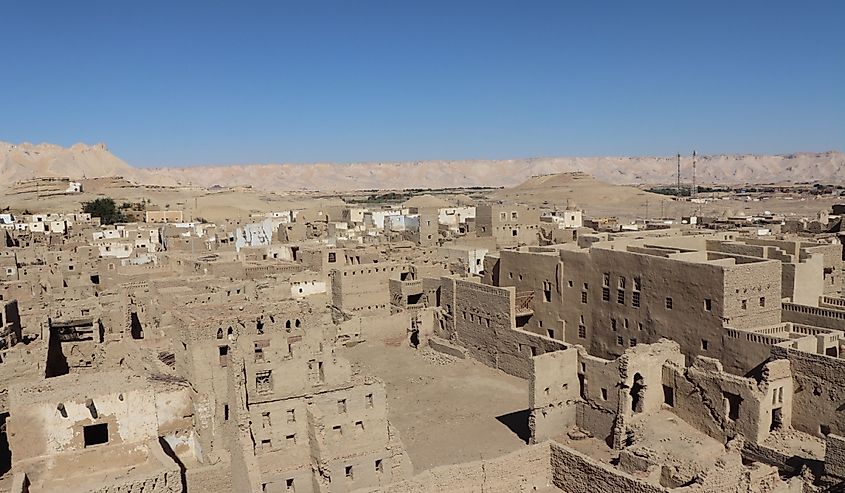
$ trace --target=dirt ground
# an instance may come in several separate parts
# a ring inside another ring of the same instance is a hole
[[[560,187],[538,190],[513,189],[472,191],[473,200],[506,200],[538,206],[562,208],[572,204],[582,208],[588,217],[616,216],[623,222],[649,217],[678,217],[690,215],[714,216],[763,213],[767,211],[784,214],[789,217],[813,217],[820,211],[829,211],[832,205],[844,201],[839,197],[801,197],[790,200],[780,195],[757,201],[748,201],[737,198],[716,201],[699,205],[687,201],[677,202],[667,196],[654,194],[629,186],[616,186],[595,182],[595,186]],[[303,192],[269,192],[252,189],[227,189],[214,191],[192,188],[106,186],[81,193],[40,198],[31,193],[7,195],[0,192],[0,210],[8,207],[14,212],[81,212],[82,203],[100,197],[113,197],[118,204],[139,202],[145,199],[151,200],[148,210],[183,210],[187,221],[200,217],[213,222],[228,219],[248,220],[251,214],[302,208],[342,202],[339,197],[331,193]],[[437,195],[450,203],[457,203],[469,198],[459,190],[453,190],[448,193],[442,192]],[[377,209],[380,204],[363,204]],[[372,192],[360,192],[364,196]]]
[[[436,466],[454,464],[503,455],[525,445],[527,429],[528,383],[473,361],[450,358],[421,345],[419,350],[412,349],[402,340],[374,339],[350,348],[341,348],[341,355],[349,359],[364,372],[380,378],[386,383],[390,421],[399,432],[417,473]]]

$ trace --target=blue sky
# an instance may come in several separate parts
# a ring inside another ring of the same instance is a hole
[[[113,152],[135,166],[275,162],[337,162],[593,155],[670,155],[676,152],[753,153],[836,150],[845,149],[845,1],[497,1],[373,1],[367,0],[274,2],[157,1],[30,1],[6,2],[0,32],[0,140],[59,143],[105,142]]]

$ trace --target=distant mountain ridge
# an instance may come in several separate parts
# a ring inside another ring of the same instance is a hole
[[[79,144],[66,148],[50,144],[11,144],[0,142],[0,179],[5,184],[38,176],[65,176],[76,179],[109,176],[121,176],[138,183],[154,185],[191,185],[205,187],[247,185],[266,190],[339,190],[401,188],[438,188],[468,186],[515,186],[532,177],[567,172],[582,172],[611,184],[670,184],[676,182],[676,157],[580,157],[534,158],[499,160],[436,160],[409,162],[334,164],[330,163],[193,166],[180,168],[134,168],[109,152],[103,144],[91,146]],[[754,155],[711,155],[697,157],[696,180],[698,184],[723,184],[799,182],[818,181],[833,183],[845,183],[845,153],[833,151],[820,153],[800,153],[770,156]],[[689,183],[692,179],[692,160],[687,156],[682,158],[682,182]]]

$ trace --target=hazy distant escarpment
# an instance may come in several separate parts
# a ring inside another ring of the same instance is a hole
[[[445,160],[341,164],[336,163],[197,166],[178,168],[135,168],[114,155],[102,144],[91,146],[79,144],[66,148],[50,144],[11,144],[0,142],[0,180],[6,184],[38,176],[64,176],[76,179],[109,176],[122,176],[135,182],[154,185],[192,185],[204,187],[246,185],[269,190],[338,190],[396,188],[434,188],[468,186],[514,186],[533,176],[575,171],[587,173],[602,181],[615,184],[654,184],[675,182],[676,157],[564,157],[497,160]],[[698,184],[722,184],[800,182],[817,181],[833,183],[845,183],[845,154],[837,152],[779,155],[710,155],[697,157],[696,177]],[[692,178],[692,159],[685,156],[682,160],[682,180],[687,184]]]

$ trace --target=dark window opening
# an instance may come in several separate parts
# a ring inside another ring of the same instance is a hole
[[[328,255],[328,262],[331,263],[335,263],[336,261],[336,253],[334,252],[329,252]]]
[[[99,424],[84,426],[83,428],[84,446],[86,447],[108,443],[109,439],[108,426],[107,422]]]
[[[770,431],[774,431],[780,429],[782,426],[782,408],[777,408],[772,410],[770,429]]]
[[[634,413],[641,413],[643,410],[643,400],[646,388],[643,377],[640,373],[636,373],[634,377],[633,385],[631,386],[630,393],[632,400],[632,409]]]
[[[95,285],[99,285],[100,283],[100,279],[99,275],[91,275],[90,278],[91,282]]]
[[[228,358],[229,346],[228,345],[224,346],[218,346],[219,358],[219,363],[221,367],[226,367],[228,363]]]
[[[819,426],[819,432],[824,436],[828,436],[831,432],[831,430],[829,425],[821,424]]]
[[[415,305],[420,303],[422,299],[422,293],[418,293],[420,294],[416,294],[408,295],[407,300],[407,304],[410,305]]]
[[[6,430],[6,421],[9,417],[9,413],[0,413],[0,477],[11,470],[12,462],[12,456],[8,441]]]
[[[674,390],[671,386],[663,385],[663,389],[664,403],[665,404],[670,407],[674,407]]]
[[[739,412],[740,406],[742,399],[739,395],[727,392],[723,392],[727,417],[732,420],[738,420],[740,415]]]
[[[135,312],[131,312],[130,317],[130,332],[132,339],[139,340],[144,338],[144,332],[137,313]]]

